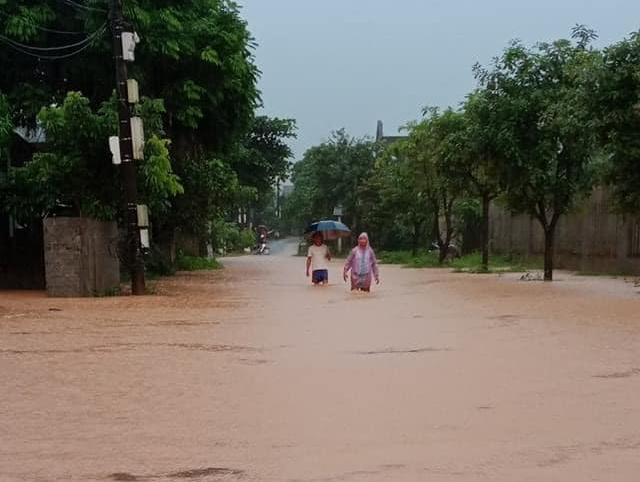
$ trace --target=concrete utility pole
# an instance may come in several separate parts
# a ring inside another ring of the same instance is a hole
[[[143,295],[145,291],[144,261],[141,250],[137,211],[137,198],[136,169],[134,160],[133,143],[131,125],[131,106],[128,100],[127,74],[127,67],[124,57],[124,50],[122,38],[127,26],[124,18],[122,0],[110,0],[110,11],[116,74],[116,89],[118,100],[119,132],[120,150],[126,207],[125,221],[127,225],[126,259],[130,270],[133,295]]]
[[[334,208],[334,216],[338,216],[338,222],[342,222],[343,209],[341,205]],[[342,239],[340,236],[337,240],[337,248],[339,253],[341,254],[342,252]]]

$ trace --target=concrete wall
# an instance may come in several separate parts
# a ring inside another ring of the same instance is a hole
[[[120,270],[117,252],[117,243],[119,236],[116,223],[101,222],[90,219],[66,217],[52,217],[44,220],[44,247],[46,284],[48,295],[56,297],[90,296],[115,290],[120,287]]]
[[[556,231],[555,264],[557,268],[592,272],[640,274],[640,216],[623,216],[612,213],[612,204],[609,194],[604,190],[598,189],[593,191],[592,195],[570,214],[561,218]],[[527,256],[542,256],[544,252],[544,236],[538,220],[526,215],[512,215],[495,204],[491,206],[490,223],[491,248],[495,253],[512,254]]]

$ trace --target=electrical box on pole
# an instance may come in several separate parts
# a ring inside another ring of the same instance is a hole
[[[140,233],[140,243],[142,248],[146,249],[150,249],[150,226],[148,212],[148,207],[145,205],[138,205],[137,208],[138,225]]]
[[[137,104],[139,101],[139,89],[138,82],[134,79],[127,79],[128,102],[131,104]]]
[[[131,117],[131,134],[133,146],[133,158],[136,160],[144,160],[144,148],[145,144],[143,122],[140,117]]]
[[[110,151],[112,155],[112,163],[115,165],[120,165],[122,161],[120,151],[120,140],[118,136],[110,136],[109,139],[109,145]]]
[[[135,49],[137,44],[140,40],[139,36],[134,32],[127,32],[123,32],[121,37],[122,41],[122,56],[123,60],[131,62],[135,61]]]

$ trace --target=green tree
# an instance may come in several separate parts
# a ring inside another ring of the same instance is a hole
[[[423,180],[411,155],[409,141],[401,140],[383,147],[375,162],[375,167],[369,179],[365,182],[360,191],[365,213],[365,222],[369,231],[373,232],[380,246],[391,249],[404,248],[404,238],[405,232],[414,256],[421,247],[426,247],[424,240],[426,227],[433,220],[432,205],[427,194],[423,190]]]
[[[481,236],[482,270],[488,270],[489,258],[489,211],[491,202],[497,198],[501,192],[500,179],[499,175],[501,163],[498,144],[497,124],[491,104],[482,91],[477,91],[467,96],[462,115],[465,126],[452,135],[448,150],[446,167],[449,171],[449,175],[462,177],[466,179],[465,186],[469,193],[480,201],[481,211]]]
[[[162,2],[151,0],[126,0],[125,13],[142,39],[136,50],[136,61],[130,65],[130,76],[139,80],[144,95],[165,100],[165,121],[174,156],[180,160],[204,149],[220,151],[235,146],[236,141],[247,131],[260,100],[256,84],[259,71],[254,62],[252,51],[254,43],[236,4],[228,0],[206,0]],[[55,101],[60,102],[69,90],[81,91],[96,106],[110,97],[114,87],[111,38],[108,29],[109,0],[86,0],[82,2],[61,2],[57,0],[5,0],[0,18],[0,32],[6,39],[0,52],[0,63],[13,66],[0,80],[0,89],[8,95],[22,121],[33,122],[41,107]],[[76,44],[80,45],[59,50],[33,50]]]
[[[419,181],[419,190],[431,206],[432,222],[432,234],[438,246],[440,262],[444,262],[449,252],[449,248],[457,232],[456,228],[455,213],[457,204],[465,193],[465,178],[452,172],[449,165],[453,156],[463,154],[458,151],[456,142],[464,128],[464,119],[461,113],[448,109],[442,112],[435,108],[425,108],[425,120],[409,125],[408,154],[415,164],[414,173]]]
[[[243,185],[253,187],[262,193],[270,191],[276,183],[285,181],[289,175],[293,154],[287,140],[296,138],[296,124],[294,119],[286,119],[272,118],[265,116],[257,116],[252,122],[250,128],[239,145],[239,152],[233,159],[233,167],[238,172],[239,180]]]
[[[96,113],[92,110],[87,99],[77,92],[69,92],[62,105],[43,108],[38,117],[39,121],[47,136],[46,148],[37,154],[23,166],[10,168],[6,179],[2,186],[3,200],[6,206],[21,223],[27,224],[49,213],[61,210],[76,215],[93,217],[99,219],[116,219],[122,196],[118,188],[118,170],[111,164],[111,157],[105,140],[117,131],[117,118],[114,101],[105,102]],[[167,140],[161,138],[162,131],[157,132],[154,126],[162,125],[157,119],[162,109],[161,103],[144,98],[139,110],[147,121],[149,138],[145,147],[145,160],[140,162],[141,200],[147,202],[151,208],[160,211],[165,209],[171,197],[182,191],[182,187],[172,171],[167,148]]]
[[[11,133],[13,127],[11,118],[9,105],[6,96],[0,92],[0,160],[2,163],[0,169],[4,169],[4,165],[8,155],[7,150]]]
[[[172,232],[176,227],[185,230],[210,223],[209,196],[204,187],[219,184],[220,177],[225,178],[239,144],[250,129],[260,99],[256,84],[259,73],[253,58],[254,43],[236,4],[227,0],[208,0],[161,2],[149,0],[127,0],[125,12],[142,39],[136,50],[136,61],[129,66],[130,77],[138,79],[142,94],[163,101],[162,124],[166,133],[147,144],[153,163],[140,166],[142,178],[151,181],[140,190],[149,193],[155,191],[172,178],[160,179],[151,175],[167,171],[167,160],[171,159],[173,169],[186,186],[202,188],[186,190],[179,203],[161,203],[165,213],[153,223]],[[89,108],[96,110],[111,97],[114,85],[111,39],[108,30],[108,0],[85,0],[81,2],[60,2],[56,0],[4,0],[0,26],[3,41],[0,50],[0,64],[13,66],[0,79],[0,90],[7,93],[16,125],[35,126],[36,115],[44,106],[62,103],[68,91],[80,91],[89,101]],[[86,190],[88,197],[102,200],[101,185],[97,191]],[[35,50],[65,45],[76,46],[52,50]],[[99,152],[103,154],[107,139],[102,137]],[[215,159],[226,165],[221,173]],[[199,179],[186,179],[197,174]],[[187,212],[183,208],[196,210]]]
[[[339,130],[327,141],[308,150],[301,161],[294,167],[292,179],[294,186],[294,191],[291,197],[287,200],[284,211],[287,216],[292,216],[300,226],[315,220],[331,217],[335,206],[342,205],[344,212],[344,218],[355,234],[363,225],[364,209],[358,192],[372,173],[376,154],[379,148],[376,144],[366,139],[356,139],[350,136],[343,130]]]
[[[484,97],[494,111],[502,160],[500,174],[506,188],[506,199],[513,210],[530,214],[540,222],[545,235],[545,260],[544,279],[550,281],[553,277],[554,237],[558,220],[573,206],[577,199],[589,192],[592,185],[592,155],[594,151],[593,122],[586,107],[578,102],[583,85],[581,81],[583,70],[592,68],[599,54],[589,46],[594,33],[579,26],[574,31],[575,42],[568,40],[558,40],[552,43],[541,43],[530,49],[514,41],[494,63],[490,70],[477,68],[476,73],[484,90]]]
[[[585,70],[584,95],[581,101],[588,106],[596,119],[600,143],[608,160],[606,164],[605,180],[610,186],[620,208],[628,212],[638,212],[640,208],[640,70],[640,32],[635,32],[627,38],[605,49],[601,61],[597,64],[597,68]]]
[[[253,195],[249,197],[244,197],[246,204],[240,207],[254,211],[256,218],[251,221],[275,221],[276,201],[275,187],[286,180],[291,170],[293,153],[287,141],[296,137],[296,124],[294,119],[282,119],[265,116],[257,116],[252,122],[251,127],[238,146],[237,152],[231,158],[231,165],[238,174],[238,179],[241,185],[252,189]]]

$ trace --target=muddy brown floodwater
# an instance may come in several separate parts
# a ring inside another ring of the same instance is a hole
[[[159,283],[156,296],[73,300],[45,298],[42,294],[0,293],[0,481],[5,482],[83,481],[200,482],[227,481],[364,481],[637,482],[640,478],[640,296],[633,284],[618,280],[573,277],[562,273],[554,284],[518,281],[516,277],[477,276],[382,266],[383,283],[372,295],[351,295],[337,278],[339,265],[334,262],[332,286],[313,289],[304,277],[304,259],[283,255],[228,260],[225,272],[184,274]]]

